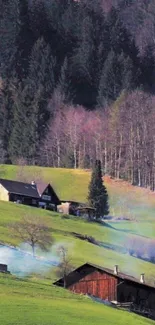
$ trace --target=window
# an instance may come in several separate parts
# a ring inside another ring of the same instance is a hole
[[[51,196],[46,195],[42,195],[42,199],[47,201],[51,201]]]

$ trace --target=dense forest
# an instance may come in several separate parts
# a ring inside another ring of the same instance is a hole
[[[155,17],[155,1],[140,0],[21,0],[0,0],[0,138],[0,163],[18,163],[22,160],[27,164],[61,167],[90,168],[95,159],[101,159],[103,172],[119,178],[124,178],[140,186],[150,186],[154,191],[155,183]]]

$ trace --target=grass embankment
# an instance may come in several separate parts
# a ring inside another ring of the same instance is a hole
[[[0,316],[0,324],[7,325],[51,325],[75,325],[104,325],[125,325],[129,324],[134,325],[143,325],[154,324],[153,321],[142,318],[136,315],[110,308],[100,304],[92,302],[89,298],[73,294],[72,294],[66,290],[52,286],[48,283],[42,283],[37,280],[20,280],[14,277],[0,274],[0,305],[1,309]]]

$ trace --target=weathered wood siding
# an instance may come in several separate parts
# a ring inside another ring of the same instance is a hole
[[[100,272],[96,270],[97,271],[92,272],[91,274],[87,275],[76,283],[70,286],[69,290],[74,292],[77,293],[87,294],[92,295],[101,299],[106,300],[106,299],[110,301],[112,300],[116,300],[117,299],[116,294],[117,296],[117,278],[116,278],[111,275],[107,274],[103,272]]]

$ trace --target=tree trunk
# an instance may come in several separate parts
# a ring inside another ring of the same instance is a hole
[[[96,155],[95,159],[97,159],[98,161],[99,157],[99,144],[97,138],[95,141],[95,147]]]
[[[117,175],[117,148],[115,143],[115,147],[114,158],[114,176],[116,179]]]
[[[121,133],[120,138],[119,153],[118,160],[117,175],[118,180],[120,177],[120,169],[121,163],[122,149],[122,142],[123,138]]]
[[[82,156],[81,147],[79,143],[78,156],[78,167],[79,169],[83,167],[82,160]]]
[[[57,165],[59,169],[60,166],[60,141],[57,137]]]
[[[67,286],[67,280],[66,282],[67,278],[66,280],[67,277],[65,272],[64,274],[64,288],[68,287]]]
[[[49,157],[48,151],[49,153],[48,147],[49,146],[45,145],[45,150],[44,148],[45,152],[45,158],[46,156],[45,160],[46,158],[46,163],[48,167],[50,166]]]
[[[90,167],[86,165],[86,144],[85,139],[84,137],[83,144],[83,158],[82,156],[83,164],[83,168],[87,167],[86,168]]]
[[[99,151],[99,160],[101,161],[102,169],[103,167],[103,161],[102,148],[102,142],[100,138],[99,141],[98,147]]]
[[[76,145],[74,145],[74,153],[73,151],[74,157],[74,169],[78,168],[77,167],[77,154]]]
[[[34,258],[35,256],[35,244],[33,242],[31,246],[32,248],[32,254]]]
[[[107,157],[107,143],[105,140],[104,145],[104,166],[105,164],[104,169],[106,175],[107,173],[107,168],[108,164]]]

